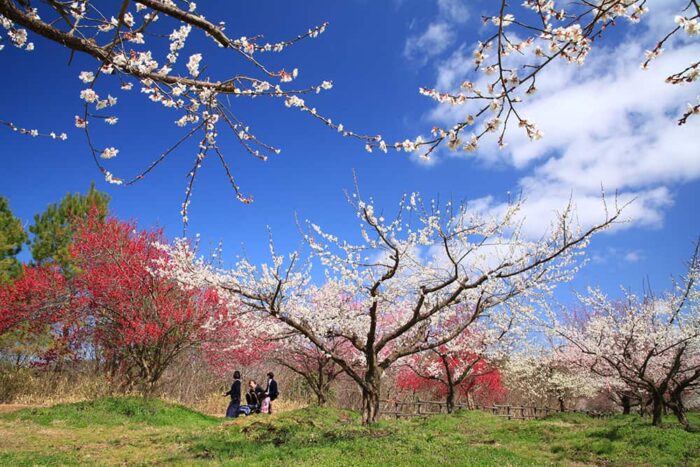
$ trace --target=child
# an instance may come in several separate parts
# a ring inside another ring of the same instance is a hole
[[[258,412],[259,414],[260,401],[256,392],[256,387],[259,388],[259,387],[254,380],[249,380],[249,388],[246,394],[246,400],[247,404],[251,411]]]

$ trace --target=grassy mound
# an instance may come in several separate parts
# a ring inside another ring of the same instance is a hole
[[[179,426],[194,427],[211,425],[218,423],[218,419],[200,413],[183,406],[169,403],[156,399],[147,399],[139,397],[112,397],[42,408],[25,409],[1,416],[5,419],[30,421],[44,426],[62,424],[76,428],[100,425],[110,426],[128,424],[154,426]]]
[[[683,431],[670,417],[666,426],[660,429],[650,426],[649,421],[633,415],[599,419],[573,414],[556,415],[543,420],[509,421],[481,412],[466,412],[405,420],[386,420],[369,427],[362,427],[357,413],[335,409],[307,408],[270,416],[258,415],[231,420],[215,419],[174,404],[137,398],[115,398],[17,412],[0,417],[0,465],[75,464],[146,464],[287,465],[432,465],[700,465],[700,433]],[[693,414],[691,422],[700,427],[700,416]]]
[[[251,417],[185,440],[193,457],[225,463],[255,463],[278,465],[293,463],[316,465],[415,465],[426,464],[516,465],[570,464],[613,465],[700,465],[700,433],[690,433],[683,430],[670,419],[667,427],[660,429],[650,426],[648,419],[631,416],[596,419],[580,414],[555,415],[546,419],[527,421],[509,421],[481,412],[465,412],[399,421],[387,420],[368,428],[361,426],[356,413],[329,409],[308,409],[282,414],[274,418]],[[700,417],[694,416],[694,421],[700,424]]]

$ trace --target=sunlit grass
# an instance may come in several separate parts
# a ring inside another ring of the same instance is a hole
[[[160,401],[137,398],[109,398],[48,408],[28,409],[0,416],[0,465],[70,464],[191,464],[208,463],[234,465],[433,465],[437,464],[478,465],[700,465],[700,433],[683,431],[671,418],[662,429],[651,427],[648,420],[635,416],[620,416],[604,419],[571,414],[557,415],[544,420],[508,421],[478,411],[399,421],[382,421],[369,428],[363,427],[356,412],[310,407],[269,416],[258,415],[231,421],[204,415],[185,407]],[[700,417],[692,413],[692,422],[700,427]]]

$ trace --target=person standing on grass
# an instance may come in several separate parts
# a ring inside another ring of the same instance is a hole
[[[273,374],[274,373],[270,372],[266,374],[268,378],[266,391],[267,407],[265,407],[265,401],[263,401],[263,413],[267,413],[272,414],[272,401],[276,400],[279,394],[278,390],[278,386]]]
[[[226,413],[226,418],[237,418],[239,414],[241,398],[241,376],[240,371],[236,370],[233,375],[234,379],[230,389],[224,396],[230,396],[231,400],[228,406]]]

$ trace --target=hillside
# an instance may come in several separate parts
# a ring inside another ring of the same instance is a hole
[[[301,409],[269,417],[257,415],[231,422],[203,415],[186,408],[157,400],[146,401],[136,398],[115,398],[37,409],[28,409],[0,416],[0,465],[161,463],[174,464],[208,463],[234,465],[279,465],[291,463],[305,465],[408,465],[424,464],[519,465],[563,464],[650,465],[700,465],[700,433],[687,433],[672,423],[662,429],[653,428],[635,416],[598,419],[568,414],[527,422],[502,420],[485,413],[470,412],[404,421],[383,421],[370,429],[362,428],[355,413],[331,409]]]

